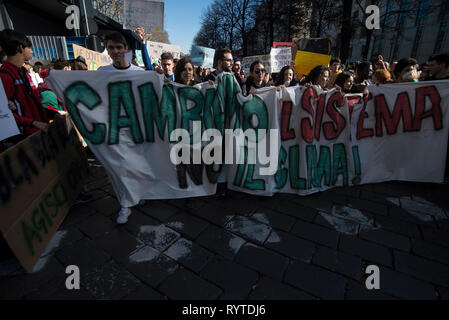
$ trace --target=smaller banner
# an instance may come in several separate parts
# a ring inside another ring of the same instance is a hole
[[[75,44],[71,45],[73,46],[74,57],[82,56],[86,61],[88,68],[88,70],[93,70],[93,71],[97,70],[100,66],[103,66],[112,64],[112,59],[106,54],[87,49],[81,46]]]
[[[8,101],[5,93],[2,81],[0,81],[0,141],[16,135],[20,134],[20,132],[17,125],[13,115],[8,105]]]
[[[242,64],[242,68],[247,76],[248,75],[250,74],[250,67],[252,63],[258,60],[263,64],[265,68],[268,73],[271,73],[271,56],[269,55],[259,55],[255,56],[251,56],[243,58]]]
[[[317,66],[320,65],[328,66],[331,59],[331,55],[325,55],[311,52],[301,51],[297,51],[295,62],[295,69],[298,74],[308,75],[311,70]]]
[[[190,58],[194,64],[195,66],[199,66],[203,65],[206,68],[213,68],[214,58],[215,54],[215,50],[210,48],[194,45],[192,45],[190,56]]]
[[[284,66],[288,66],[290,65],[292,61],[291,56],[291,47],[280,47],[278,48],[272,48],[270,53],[271,59],[271,72],[273,73],[279,73]]]
[[[0,230],[4,238],[26,271],[31,272],[76,199],[83,185],[83,181],[87,174],[87,162],[74,129],[68,133],[65,117],[57,117],[50,126],[47,134],[40,131],[27,138],[13,147],[0,154],[0,188],[1,192],[0,205]]]
[[[124,29],[134,30],[138,27],[144,28],[146,32],[153,32],[162,31],[164,28],[164,2],[160,1],[136,0],[124,0],[123,7],[123,17],[124,21],[123,26]]]

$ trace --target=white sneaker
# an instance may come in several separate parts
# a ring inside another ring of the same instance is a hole
[[[122,207],[118,214],[117,221],[116,219],[117,224],[125,224],[128,222],[128,218],[131,214],[132,213],[130,208],[124,208]]]

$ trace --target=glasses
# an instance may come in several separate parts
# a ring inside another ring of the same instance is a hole
[[[233,59],[223,59],[224,62],[233,62]]]
[[[258,74],[260,74],[263,73],[261,74],[265,73],[266,70],[264,69],[255,69],[255,73]]]

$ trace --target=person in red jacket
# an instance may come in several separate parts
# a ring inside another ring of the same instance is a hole
[[[6,29],[0,33],[0,44],[7,57],[0,69],[0,76],[11,109],[16,121],[24,136],[28,136],[40,130],[47,132],[48,128],[48,118],[46,112],[42,106],[37,90],[28,74],[23,66],[25,61],[30,60],[32,56],[31,43],[25,35],[12,30]]]

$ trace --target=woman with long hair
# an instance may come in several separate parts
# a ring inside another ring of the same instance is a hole
[[[194,66],[190,58],[186,57],[180,59],[177,64],[176,66],[175,77],[175,82],[191,86],[197,84],[198,82],[195,77],[194,68]]]
[[[295,86],[296,82],[294,78],[295,72],[295,71],[292,66],[284,66],[279,73],[276,79],[275,86],[277,87],[282,86],[282,85],[286,87]]]
[[[306,86],[307,84],[320,86],[325,91],[329,83],[330,75],[330,69],[327,67],[323,65],[319,65],[311,70],[309,74],[306,78],[305,82]]]
[[[343,72],[339,74],[338,74],[335,80],[334,85],[337,89],[339,89],[344,93],[350,93],[354,83],[354,78],[352,74],[348,72]]]

